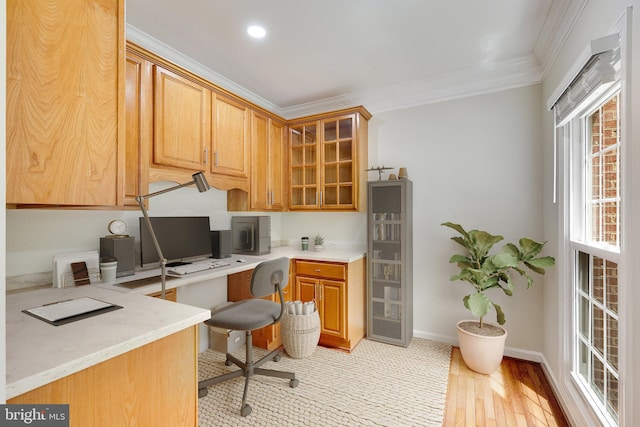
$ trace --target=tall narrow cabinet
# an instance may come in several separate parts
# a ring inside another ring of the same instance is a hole
[[[374,181],[368,183],[368,251],[367,338],[407,347],[412,337],[413,326],[412,243],[412,181],[406,180]]]

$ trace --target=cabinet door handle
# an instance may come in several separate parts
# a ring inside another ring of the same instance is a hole
[[[208,163],[208,148],[205,148],[204,151],[204,165],[207,165]]]
[[[214,153],[214,167],[218,168],[218,154],[216,150]]]
[[[323,204],[323,198],[322,200],[323,193],[321,190],[320,192],[319,205],[322,206]]]
[[[321,270],[320,269],[316,269],[315,272],[321,272]]]

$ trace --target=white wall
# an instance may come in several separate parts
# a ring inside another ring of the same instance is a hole
[[[462,297],[472,289],[461,282],[450,282],[449,277],[455,273],[455,267],[447,262],[457,245],[449,239],[454,232],[439,225],[446,221],[458,222],[468,229],[476,228],[503,235],[506,241],[513,241],[525,236],[542,240],[542,150],[541,143],[540,86],[532,86],[409,109],[376,114],[370,122],[370,139],[378,151],[369,157],[376,157],[379,165],[407,167],[409,177],[414,183],[414,275],[414,328],[420,335],[455,340],[456,321],[472,317],[462,304]],[[543,280],[538,280],[532,290],[520,285],[511,299],[499,293],[493,295],[506,312],[508,332],[507,347],[536,352],[542,351],[542,296]],[[488,320],[496,321],[493,312]]]
[[[547,101],[576,63],[590,41],[612,33],[613,28],[619,24],[627,6],[633,4],[635,8],[632,25],[634,33],[631,41],[634,49],[631,76],[636,77],[640,74],[640,21],[638,17],[640,0],[592,0],[587,3],[543,83],[543,98],[544,178],[544,237],[555,250],[560,250],[560,206],[552,202],[553,183],[552,179],[553,163],[553,117],[545,108]],[[575,391],[570,375],[570,350],[563,345],[563,316],[570,315],[569,307],[563,305],[560,296],[564,286],[568,286],[562,278],[563,267],[559,266],[548,274],[543,302],[545,323],[543,349],[547,367],[560,391],[562,399],[576,425],[587,425],[598,424],[594,414],[589,411]],[[637,261],[639,251],[640,231],[635,220],[640,215],[640,178],[637,166],[640,162],[640,154],[637,149],[640,138],[640,121],[631,119],[640,117],[640,89],[637,82],[633,82],[631,99],[626,100],[632,104],[631,114],[626,117],[631,123],[631,128],[623,132],[623,144],[627,144],[626,170],[621,171],[631,180],[623,179],[624,214],[628,221],[622,225],[624,252],[620,268],[621,282],[634,283],[633,278],[640,274],[640,265]],[[620,310],[628,315],[625,324],[631,328],[622,331],[626,336],[620,340],[621,364],[628,363],[625,373],[619,378],[623,389],[620,397],[626,408],[619,425],[636,426],[640,421],[640,408],[637,404],[637,390],[632,390],[640,385],[640,370],[635,363],[640,350],[640,333],[632,327],[640,323],[640,315],[634,307],[640,299],[640,289],[636,286],[625,289],[622,284]]]

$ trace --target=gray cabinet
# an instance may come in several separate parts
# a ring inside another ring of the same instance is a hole
[[[412,337],[413,326],[412,251],[412,181],[405,180],[375,181],[368,183],[368,241],[367,336],[370,339],[407,347]]]

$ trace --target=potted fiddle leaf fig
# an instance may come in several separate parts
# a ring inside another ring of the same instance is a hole
[[[532,286],[534,281],[528,271],[542,275],[546,273],[544,269],[555,265],[555,259],[550,256],[539,256],[547,242],[538,242],[528,238],[521,238],[517,245],[513,243],[506,243],[499,252],[490,253],[495,244],[503,240],[503,236],[491,234],[481,230],[465,230],[461,225],[449,222],[441,224],[456,231],[460,234],[450,238],[464,248],[464,253],[452,255],[449,262],[457,264],[459,272],[451,277],[451,281],[461,281],[469,284],[472,288],[472,292],[463,298],[463,304],[478,320],[466,320],[458,322],[457,326],[460,349],[464,362],[472,369],[477,372],[488,374],[496,370],[500,364],[503,356],[507,332],[501,325],[505,324],[506,318],[502,308],[488,297],[487,292],[491,290],[501,291],[508,296],[512,296],[514,289],[514,282],[512,274],[516,273],[526,279],[528,289]],[[484,319],[491,309],[495,309],[497,324],[485,323]]]

